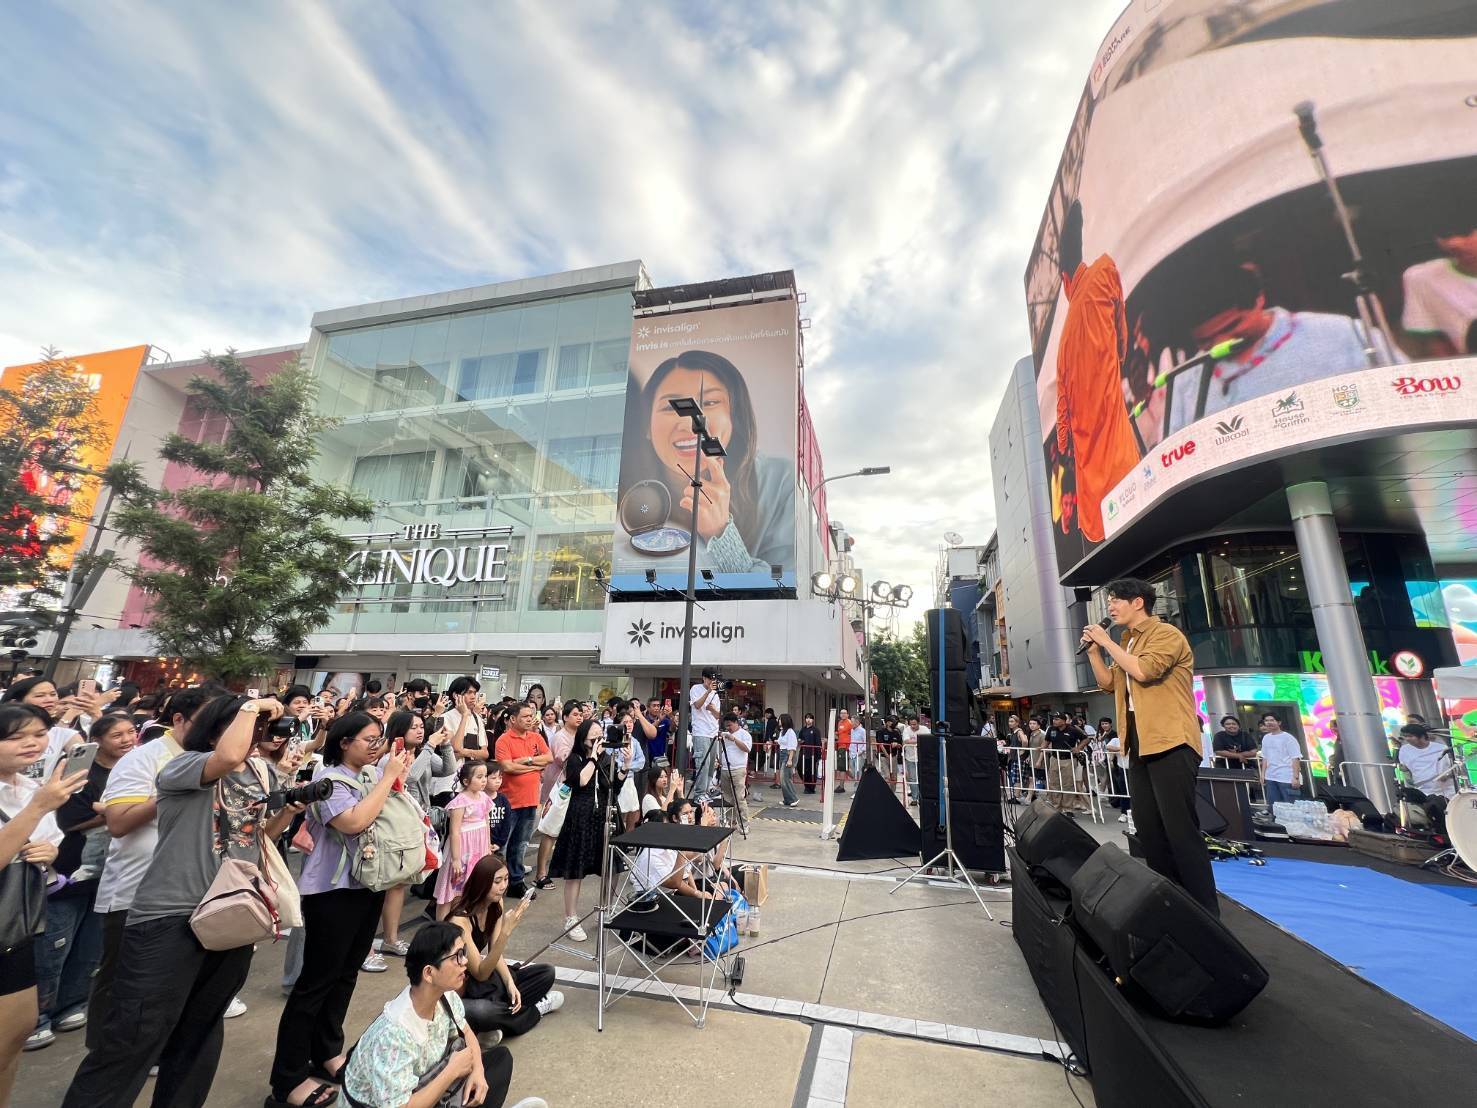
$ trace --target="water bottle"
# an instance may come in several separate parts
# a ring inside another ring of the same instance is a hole
[[[756,905],[751,905],[748,915],[748,933],[752,936],[758,936],[760,933],[760,908]]]

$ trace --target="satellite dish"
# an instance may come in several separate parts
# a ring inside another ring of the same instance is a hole
[[[946,542],[952,546],[959,546],[963,541],[963,537],[959,533],[952,531],[948,531],[943,536]]]

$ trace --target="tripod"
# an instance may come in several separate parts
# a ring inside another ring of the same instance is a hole
[[[614,754],[604,751],[602,743],[598,743],[592,755],[596,762],[596,799],[601,829],[601,868],[596,913],[599,930],[596,955],[560,941],[568,934],[564,931],[544,949],[552,948],[588,961],[598,960],[603,965],[605,946],[605,925],[609,912],[613,876],[609,849],[612,822],[621,818],[618,802],[617,764]]]
[[[945,848],[931,859],[914,869],[891,890],[890,896],[915,880],[940,880],[958,887],[967,887],[991,921],[995,919],[984,900],[980,889],[958,857],[953,847],[952,822],[950,817],[947,748],[949,725],[941,720],[935,725],[939,744],[940,814],[945,833]],[[937,866],[941,861],[946,862],[947,873],[941,878],[929,878],[926,872]]]

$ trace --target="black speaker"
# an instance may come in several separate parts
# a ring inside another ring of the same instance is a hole
[[[1005,871],[1004,848],[1004,818],[1000,805],[965,802],[950,798],[950,820],[953,836],[953,848],[960,862],[968,869],[999,873]],[[933,805],[925,813],[920,806],[921,859],[927,860],[940,854],[949,844],[943,828],[939,827],[937,806]]]
[[[1053,891],[1065,890],[1082,865],[1097,851],[1099,844],[1089,832],[1043,799],[1035,798],[1018,816],[1013,827],[1017,853],[1032,871],[1042,871],[1055,880]]]
[[[950,724],[952,734],[968,735],[978,730],[973,723],[972,707],[972,697],[968,686],[967,675],[963,670],[949,670],[942,673],[930,670],[930,692],[935,723],[946,722]]]
[[[958,610],[951,608],[929,609],[925,614],[927,635],[927,662],[930,672],[935,672],[941,667],[948,670],[963,670],[965,666],[966,647],[962,620]]]
[[[1367,830],[1385,831],[1385,821],[1378,809],[1362,792],[1355,788],[1325,783],[1318,785],[1317,798],[1323,801],[1330,812],[1342,809],[1353,811]]]
[[[1212,1025],[1223,1023],[1241,1011],[1267,984],[1268,972],[1227,929],[1178,886],[1111,844],[1102,845],[1086,860],[1069,880],[1075,924],[1100,949],[1125,992],[1135,993],[1164,1016],[1179,1021]]]
[[[947,741],[949,812],[955,851],[964,867],[997,873],[1004,871],[1004,817],[1001,809],[998,756],[994,741],[977,737],[950,737]],[[919,822],[922,838],[922,859],[927,860],[941,852],[948,843],[940,821],[939,736],[930,733],[919,737]]]
[[[976,737],[950,737],[948,741],[949,761],[949,785],[951,798],[969,803],[1001,803],[999,759],[994,740]],[[919,789],[924,801],[937,802],[939,791],[938,756],[939,744],[937,736],[930,734],[919,736]]]

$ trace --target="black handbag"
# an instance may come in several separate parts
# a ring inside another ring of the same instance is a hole
[[[47,881],[44,868],[23,860],[18,856],[0,870],[0,952],[7,952],[26,943],[45,931]],[[0,809],[0,824],[9,822],[9,817]]]

